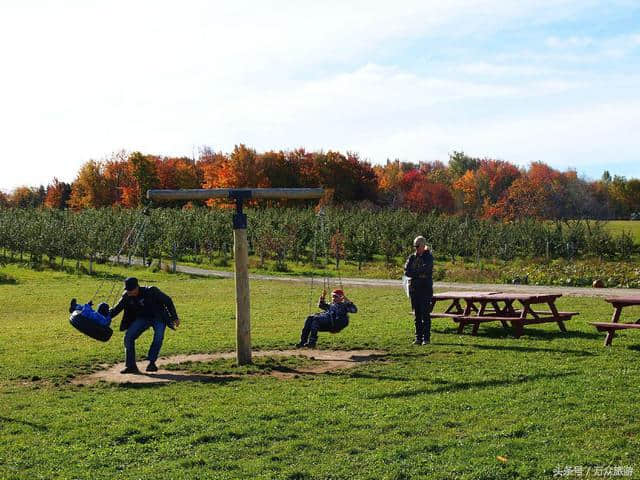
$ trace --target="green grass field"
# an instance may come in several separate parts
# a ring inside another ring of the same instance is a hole
[[[122,333],[117,331],[106,345],[86,338],[69,326],[67,308],[71,295],[84,302],[93,294],[102,274],[118,281],[134,272],[144,284],[156,284],[174,298],[183,323],[177,332],[168,331],[162,354],[228,351],[234,348],[234,286],[231,280],[206,279],[98,265],[99,276],[91,277],[52,271],[37,272],[12,265],[0,269],[0,434],[0,478],[5,479],[467,479],[553,478],[555,468],[633,467],[633,478],[640,478],[640,421],[637,401],[640,396],[640,332],[622,332],[609,350],[602,346],[603,336],[586,322],[610,318],[610,306],[600,299],[561,298],[558,306],[583,313],[567,324],[570,332],[562,335],[554,325],[535,326],[517,341],[495,326],[481,327],[478,337],[457,334],[451,320],[435,319],[430,347],[411,346],[410,306],[399,288],[348,288],[347,293],[360,307],[348,328],[338,335],[320,334],[320,349],[382,349],[388,352],[387,360],[364,364],[355,369],[283,380],[264,375],[221,379],[215,382],[183,382],[159,386],[71,385],[69,379],[123,359]],[[279,282],[252,282],[252,336],[255,349],[290,348],[297,339],[301,323],[309,311],[310,289]],[[144,355],[151,339],[147,331],[138,342],[138,352]]]
[[[610,221],[605,222],[605,224],[610,233],[616,235],[625,232],[630,233],[636,244],[640,244],[640,221],[620,220]]]

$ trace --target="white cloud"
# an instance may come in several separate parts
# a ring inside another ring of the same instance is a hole
[[[471,43],[505,29],[566,18],[594,3],[574,0],[504,2],[496,0],[450,1],[326,1],[227,2],[119,1],[78,0],[63,2],[3,2],[0,8],[0,42],[11,47],[0,50],[0,61],[6,74],[0,76],[0,162],[2,166],[0,189],[23,183],[46,183],[55,175],[69,182],[82,162],[121,148],[163,154],[190,154],[194,145],[208,144],[226,151],[241,141],[260,149],[293,147],[357,149],[364,156],[379,159],[411,151],[415,159],[443,156],[455,142],[465,141],[489,119],[504,117],[504,113],[492,110],[491,103],[523,99],[523,116],[528,115],[525,104],[587,88],[591,80],[578,73],[569,75],[543,55],[536,61],[520,53],[506,59],[495,55],[474,60],[450,58],[415,69],[407,46],[420,39],[426,58],[453,38]],[[465,112],[464,103],[486,106],[488,112],[476,118]],[[605,46],[638,45],[638,34]],[[460,111],[457,124],[448,123],[452,111]],[[376,56],[386,51],[384,66]],[[568,53],[556,48],[558,57]]]
[[[630,103],[598,104],[585,108],[568,111],[560,110],[484,123],[480,122],[459,126],[428,121],[400,132],[380,137],[377,142],[366,146],[380,158],[398,156],[405,159],[446,160],[448,153],[455,151],[465,151],[468,155],[508,160],[525,167],[533,161],[543,161],[561,169],[574,168],[595,178],[612,165],[618,165],[626,160],[638,157],[638,144],[635,139],[636,126],[640,124],[640,100]],[[628,175],[640,176],[640,161],[630,168]]]
[[[551,36],[545,42],[548,47],[555,48],[568,48],[585,47],[590,46],[594,44],[594,40],[590,37],[580,36],[571,36],[563,38]]]

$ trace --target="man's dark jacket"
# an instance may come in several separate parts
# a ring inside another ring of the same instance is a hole
[[[433,280],[432,276],[433,268],[433,257],[430,251],[426,250],[420,255],[412,254],[407,260],[405,267],[405,274],[409,279],[409,291],[424,292],[428,293],[433,291]]]
[[[123,319],[120,324],[120,331],[127,330],[135,320],[139,311],[138,303],[141,297],[148,306],[150,304],[154,319],[160,319],[166,323],[170,328],[174,328],[174,322],[178,316],[172,299],[155,286],[149,287],[139,287],[139,296],[128,296],[126,290],[117,305],[110,310],[109,314],[112,318],[117,315],[124,309]]]

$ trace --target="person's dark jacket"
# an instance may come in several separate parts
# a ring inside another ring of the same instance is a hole
[[[430,251],[426,250],[421,255],[413,254],[409,256],[405,265],[404,270],[406,276],[409,277],[409,291],[433,292],[433,257]]]
[[[327,303],[321,298],[317,307],[327,312],[320,315],[328,315],[332,323],[332,331],[339,331],[345,328],[349,322],[348,313],[357,313],[357,308],[354,303],[348,301]]]
[[[127,330],[135,320],[139,312],[139,302],[142,296],[143,301],[149,306],[153,314],[154,319],[160,319],[166,323],[170,328],[174,328],[174,323],[178,316],[172,299],[155,286],[145,287],[140,286],[138,296],[129,296],[125,290],[120,300],[109,312],[111,319],[117,315],[124,309],[123,319],[120,324],[120,331]]]

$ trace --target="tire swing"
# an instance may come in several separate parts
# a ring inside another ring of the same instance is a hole
[[[111,337],[114,331],[108,326],[104,326],[99,324],[85,316],[84,316],[80,310],[76,310],[71,313],[69,320],[71,325],[84,334],[96,340],[107,342]]]
[[[93,311],[93,300],[101,290],[105,280],[103,279],[99,284],[97,289],[92,298],[87,304],[81,307],[76,307],[75,298],[71,303],[69,322],[73,327],[85,335],[93,339],[103,342],[107,342],[113,334],[113,331],[109,325],[103,325],[97,322],[95,318],[99,318],[99,314]],[[126,236],[116,257],[120,256],[132,237],[133,239],[131,251],[134,251],[144,231],[150,220],[150,214],[148,208],[142,210],[142,216],[136,221],[131,229]],[[111,289],[106,299],[108,299],[112,297],[117,280],[112,283]],[[113,296],[114,303],[118,295],[116,291],[116,296]]]

